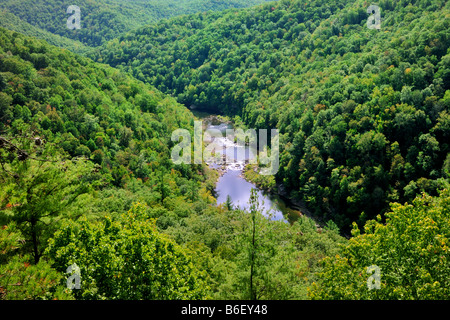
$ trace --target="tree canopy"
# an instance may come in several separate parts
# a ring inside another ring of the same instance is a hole
[[[80,0],[76,2],[64,0],[5,0],[0,3],[0,15],[2,19],[0,26],[7,27],[12,30],[39,37],[44,36],[56,45],[73,48],[79,51],[83,45],[95,47],[123,33],[162,19],[166,19],[171,17],[199,12],[223,10],[229,8],[243,8],[270,0],[155,0],[151,1],[143,0],[128,1],[124,0],[100,0],[94,1]],[[66,22],[72,14],[66,12],[68,7],[75,4],[80,8],[80,29],[74,30],[67,28]],[[50,36],[55,34],[60,37]]]
[[[6,0],[0,4],[0,42],[0,299],[449,299],[449,131],[449,2],[441,0],[381,0],[381,30],[367,28],[367,2],[360,0],[323,1],[284,0],[241,9],[264,0],[204,1],[79,1],[87,28],[68,30],[65,25],[67,3],[61,0],[27,1]],[[231,198],[217,206],[215,186],[220,173],[203,164],[175,164],[171,159],[172,131],[183,128],[193,133],[196,118],[188,108],[228,115],[238,127],[280,130],[280,169],[276,176],[260,176],[252,165],[243,172],[245,178],[270,191],[286,191],[285,195],[311,211],[288,223],[269,219],[252,192],[247,211],[235,207]],[[67,287],[71,268],[80,278],[80,289]],[[163,19],[183,12],[192,14]]]
[[[448,167],[448,128],[444,125],[449,106],[448,49],[449,40],[448,1],[381,1],[382,19],[381,31],[367,28],[366,2],[360,1],[289,1],[285,0],[246,9],[183,16],[132,31],[113,40],[93,51],[89,56],[119,68],[173,96],[187,106],[240,117],[248,127],[259,129],[276,128],[280,129],[280,169],[276,177],[290,192],[292,197],[303,200],[312,211],[326,220],[332,219],[349,232],[351,223],[357,220],[361,226],[366,219],[386,211],[392,201],[411,201],[421,190],[437,196],[436,190],[442,187],[438,178],[448,178],[444,169]]]
[[[449,189],[444,189],[437,198],[424,194],[415,198],[411,204],[392,204],[390,212],[386,213],[386,220],[383,224],[382,219],[368,221],[361,232],[356,225],[352,231],[353,236],[339,255],[327,258],[323,261],[324,270],[318,274],[320,280],[312,285],[309,291],[309,296],[314,299],[346,299],[359,300],[363,299],[416,300],[428,300],[433,299],[448,300],[450,293],[449,287],[450,271],[449,267],[450,251],[449,243],[450,233],[449,225],[450,213],[450,201]],[[367,272],[367,267],[376,265],[380,270],[380,287],[376,289],[368,289],[367,281],[372,272]]]

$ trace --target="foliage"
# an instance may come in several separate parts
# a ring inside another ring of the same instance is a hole
[[[363,235],[355,224],[353,231],[353,236],[340,254],[324,259],[324,270],[319,275],[319,280],[310,287],[309,297],[313,299],[380,299],[401,300],[418,299],[422,300],[437,299],[448,300],[450,296],[449,286],[450,272],[450,196],[449,189],[444,189],[437,198],[426,194],[416,197],[412,203],[403,205],[396,203],[391,206],[391,212],[386,213],[386,222],[372,220],[365,223]],[[374,264],[381,269],[381,285],[379,290],[375,289],[369,290],[367,286],[367,280],[369,276],[366,272],[366,268]]]
[[[178,127],[188,128],[193,118],[187,109],[154,89],[111,68],[97,64],[87,59],[50,46],[43,42],[0,28],[0,160],[1,166],[0,221],[5,224],[15,223],[24,241],[21,255],[17,252],[4,259],[8,275],[13,268],[18,268],[12,279],[26,279],[28,270],[38,273],[38,269],[49,275],[51,285],[62,275],[47,265],[48,255],[44,253],[48,238],[62,225],[81,216],[90,221],[110,213],[116,217],[130,209],[133,202],[144,201],[153,205],[151,212],[154,218],[161,218],[160,225],[177,223],[181,216],[190,214],[192,208],[185,206],[185,199],[195,200],[197,205],[210,202],[209,196],[213,183],[204,181],[212,177],[203,166],[173,165],[169,159],[171,143],[169,134]],[[18,263],[29,263],[30,256],[36,264],[30,269],[19,269]],[[190,181],[192,191],[181,188]],[[41,296],[29,294],[31,300]],[[178,297],[187,297],[180,292]],[[86,194],[87,189],[94,192]]]
[[[381,1],[382,30],[370,30],[366,27],[368,3],[362,0],[317,1],[283,0],[247,9],[192,14],[158,22],[123,35],[118,34],[149,22],[153,12],[159,12],[152,22],[171,15],[251,5],[260,0],[212,1],[193,0],[157,2],[156,7],[146,1],[81,1],[83,29],[69,31],[65,26],[67,3],[61,0],[27,1],[6,0],[1,3],[1,25],[79,52],[111,40],[89,54],[112,68],[30,37],[0,27],[0,226],[0,298],[9,299],[293,299],[448,299],[448,188],[438,196],[438,190],[447,185],[450,169],[449,142],[449,3],[442,0]],[[171,133],[180,127],[193,132],[194,115],[180,103],[193,108],[219,113],[234,119],[237,128],[280,129],[280,169],[276,177],[260,177],[249,166],[245,176],[267,190],[281,184],[295,200],[303,200],[325,226],[303,215],[292,224],[266,219],[253,197],[250,211],[236,210],[230,200],[223,206],[215,206],[214,191],[218,173],[202,165],[174,165],[170,159]],[[67,267],[75,263],[81,267],[82,289],[69,292],[65,287]],[[381,290],[367,290],[367,266],[378,265],[381,269]],[[353,237],[348,241],[338,233],[348,234],[353,223]],[[415,198],[423,190],[429,194]]]
[[[128,72],[137,78],[177,97],[178,101],[188,106],[231,115],[239,115],[248,127],[259,129],[279,128],[280,135],[280,168],[276,178],[294,197],[304,201],[310,210],[325,220],[333,219],[347,234],[353,221],[363,225],[364,221],[388,210],[390,201],[410,201],[422,190],[434,195],[441,186],[439,178],[446,177],[444,164],[449,151],[447,126],[443,125],[448,114],[449,6],[448,1],[381,1],[382,19],[381,31],[367,29],[367,1],[289,1],[285,0],[252,8],[178,17],[136,30],[111,41],[94,51],[92,57]]]
[[[108,217],[103,221],[98,223],[90,223],[83,221],[78,225],[68,224],[55,234],[54,238],[50,240],[47,252],[55,261],[54,267],[61,272],[65,271],[67,267],[75,263],[79,266],[81,277],[81,288],[73,293],[77,298],[88,299],[154,299],[159,300],[200,299],[205,297],[206,288],[202,280],[202,274],[197,271],[184,250],[161,234],[156,230],[155,221],[147,219],[147,208],[143,205],[137,204],[119,221],[114,221]]]
[[[291,242],[281,246],[277,242],[275,238],[278,232],[277,223],[268,223],[263,215],[259,205],[256,190],[252,189],[251,196],[249,202],[250,205],[248,214],[243,216],[243,220],[235,239],[235,244],[239,249],[235,250],[239,253],[235,263],[238,271],[236,275],[237,281],[232,284],[234,292],[239,292],[239,298],[246,300],[262,300],[285,299],[292,298],[296,293],[297,285],[292,285],[297,280],[295,263],[296,259],[293,257],[296,253]]]
[[[6,29],[11,30],[30,36],[47,41],[49,44],[61,47],[69,50],[76,53],[85,53],[91,48],[76,40],[69,39],[42,29],[27,22],[19,18],[13,14],[0,9],[0,26]]]
[[[275,300],[282,299],[306,299],[307,287],[315,278],[315,273],[320,270],[319,261],[326,256],[337,254],[340,244],[347,241],[339,235],[339,230],[331,228],[320,228],[309,218],[303,216],[292,225],[286,223],[282,221],[272,221],[265,216],[253,199],[252,210],[247,211],[237,210],[229,210],[224,207],[217,210],[206,208],[199,214],[193,214],[182,219],[179,224],[168,227],[165,232],[180,244],[190,249],[199,268],[205,270],[208,275],[208,282],[211,287],[210,296],[215,299],[236,299],[240,300],[257,299]]]
[[[32,254],[37,264],[42,254],[42,244],[46,242],[46,238],[56,230],[58,221],[63,218],[63,214],[72,203],[82,194],[90,190],[93,178],[91,174],[93,167],[81,159],[63,161],[52,157],[50,161],[48,155],[52,152],[51,148],[45,148],[40,138],[26,136],[19,131],[14,139],[8,140],[0,136],[0,163],[3,169],[0,173],[0,181],[2,185],[0,192],[0,206],[4,214],[0,219],[7,223],[13,220],[27,241],[25,247],[30,247],[28,251]]]
[[[243,171],[243,176],[244,174],[245,179],[255,184],[258,188],[269,191],[276,191],[276,184],[275,177],[270,175],[263,175],[259,174],[257,166],[255,165],[247,164],[249,165],[246,165]]]
[[[8,225],[3,225],[0,229],[0,300],[24,300],[47,299],[72,299],[71,294],[61,286],[58,285],[61,278],[60,274],[50,267],[50,264],[42,260],[36,265],[31,264],[27,256],[21,254],[23,240],[20,232],[16,227],[15,222]]]
[[[87,157],[99,166],[104,183],[103,187],[123,187],[138,179],[154,192],[153,198],[162,197],[161,190],[156,190],[152,187],[161,182],[163,175],[166,185],[183,185],[186,179],[204,180],[201,166],[173,165],[170,160],[170,148],[174,145],[170,139],[172,131],[180,127],[189,128],[193,117],[187,109],[154,89],[111,68],[94,63],[89,60],[38,41],[0,28],[0,73],[4,87],[0,93],[0,132],[9,131],[12,137],[19,129],[23,122],[27,123],[40,138],[60,147],[55,152],[69,157]],[[167,188],[166,198],[172,194],[181,195],[182,191],[177,188]]]
[[[99,0],[95,1],[79,0],[75,4],[80,8],[81,22],[81,30],[71,30],[67,28],[66,22],[71,15],[66,13],[69,6],[74,4],[73,2],[64,0],[5,0],[0,3],[0,10],[4,9],[7,14],[1,17],[6,20],[1,22],[0,26],[7,27],[12,30],[35,36],[44,36],[55,42],[53,44],[68,48],[79,48],[79,43],[95,47],[106,41],[116,37],[122,33],[156,21],[178,15],[211,10],[215,11],[230,8],[240,8],[264,2],[269,0],[158,0],[154,1],[140,0],[129,1],[123,0]],[[49,36],[48,32],[60,37]],[[27,25],[32,28],[26,29],[22,28]],[[69,39],[78,41],[72,43]]]

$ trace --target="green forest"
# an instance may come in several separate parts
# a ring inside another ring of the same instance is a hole
[[[24,1],[8,0],[0,3],[0,300],[411,300],[450,300],[450,49],[450,7],[446,0],[380,0],[381,30],[367,28],[369,2],[358,0],[284,0],[269,2],[261,0],[207,1],[78,1],[82,14],[82,29],[67,30],[67,0]],[[206,164],[176,164],[171,160],[172,132],[178,128],[194,132],[194,109],[222,116],[243,128],[280,130],[280,169],[275,176],[259,176],[250,166],[243,172],[246,179],[271,192],[282,186],[290,199],[303,203],[311,215],[300,215],[288,223],[268,219],[254,189],[244,210],[230,202],[217,205],[216,183],[221,174]],[[377,289],[368,289],[369,266],[378,266],[381,276]],[[79,289],[68,288],[69,266],[75,266],[81,276]]]
[[[239,117],[251,128],[279,128],[281,136],[280,172],[277,177],[291,192],[293,197],[300,198],[319,216],[333,220],[342,228],[347,228],[354,220],[361,224],[389,209],[389,203],[411,201],[422,191],[435,195],[450,169],[448,125],[449,89],[449,35],[448,6],[445,1],[408,3],[387,1],[382,4],[384,15],[382,30],[370,30],[365,25],[367,18],[362,1],[359,7],[345,6],[348,1],[316,1],[309,3],[298,1],[281,1],[255,10],[230,10],[225,13],[201,14],[172,20],[170,26],[164,22],[126,34],[98,49],[92,56],[97,60],[119,68],[173,96],[182,104]]]
[[[8,22],[19,18],[20,22],[11,24],[12,30],[35,36],[33,29],[37,28],[63,38],[51,44],[67,47],[67,39],[78,41],[88,46],[96,47],[107,41],[112,39],[123,33],[154,22],[176,16],[208,11],[218,11],[230,8],[243,8],[270,0],[135,0],[131,1],[123,0],[77,0],[76,2],[68,0],[3,0],[0,4],[0,14],[14,15],[1,20]],[[72,5],[77,5],[80,9],[82,25],[80,30],[71,30],[66,27],[66,21],[71,16],[67,12],[67,8]],[[24,23],[29,25],[25,30],[22,26]]]

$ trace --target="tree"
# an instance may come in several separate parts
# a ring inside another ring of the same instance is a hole
[[[255,189],[252,189],[251,193],[250,204],[251,228],[248,247],[249,249],[249,255],[250,273],[249,282],[250,300],[256,300],[256,291],[254,287],[254,279],[256,272],[255,260],[256,256],[256,252],[258,248],[256,241],[256,227],[257,221],[256,223],[257,213],[257,194]]]
[[[439,197],[433,197],[424,193],[416,198],[412,203],[403,205],[396,203],[391,205],[391,212],[386,214],[386,222],[382,223],[380,215],[376,220],[368,221],[364,227],[364,235],[360,231],[354,223],[353,237],[338,255],[324,259],[323,264],[323,271],[319,273],[319,280],[309,288],[309,297],[313,299],[386,299],[392,300],[421,299],[431,299],[448,300],[450,296],[450,215],[450,194],[447,182],[447,188],[441,191]],[[370,277],[367,268],[373,265],[380,269],[380,289],[369,290],[367,283]]]
[[[233,298],[250,300],[293,299],[297,293],[299,280],[296,274],[296,253],[292,242],[288,241],[280,241],[279,234],[287,231],[285,223],[281,221],[272,221],[263,215],[256,190],[252,189],[251,196],[249,202],[249,209],[241,215],[242,223],[236,234],[235,250],[237,252],[235,261],[237,269],[233,285],[234,291],[228,294],[238,296]]]
[[[138,203],[118,220],[114,220],[109,217],[96,223],[83,220],[79,224],[67,223],[50,239],[48,248],[46,252],[54,261],[54,267],[63,273],[69,265],[75,264],[80,267],[81,283],[81,289],[73,293],[77,299],[122,299],[129,300],[150,299],[161,300],[200,299],[204,298],[208,288],[203,281],[204,275],[194,267],[188,252],[156,230],[155,220],[147,218],[149,213],[146,206]]]
[[[2,77],[4,76],[0,74],[0,90],[4,90],[7,86],[7,84],[4,77]]]
[[[13,100],[10,96],[2,92],[0,92],[0,119],[1,123],[0,125],[0,129],[2,129],[5,123],[12,118],[13,115],[12,110],[10,106]]]
[[[15,223],[13,222],[8,225],[3,225],[0,229],[0,300],[25,300],[48,299],[74,299],[65,287],[60,284],[61,274],[52,268],[48,262],[41,260],[38,264],[34,265],[30,264],[29,256],[22,252],[24,240]]]
[[[230,195],[227,195],[225,203],[225,207],[229,210],[232,210],[233,209],[233,205],[232,200]]]
[[[88,192],[91,187],[90,174],[93,168],[91,164],[82,160],[65,160],[59,159],[54,148],[51,144],[45,144],[41,138],[37,137],[24,126],[14,138],[0,137],[0,162],[1,166],[0,179],[2,186],[0,193],[0,207],[4,209],[7,214],[1,218],[7,222],[14,221],[27,241],[25,245],[33,256],[34,262],[38,263],[45,245],[45,239],[56,227],[55,223],[64,218],[61,214],[82,194]]]

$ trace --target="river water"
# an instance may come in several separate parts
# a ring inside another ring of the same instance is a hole
[[[239,145],[226,138],[226,130],[233,128],[232,124],[222,122],[215,117],[210,116],[202,119],[205,131],[211,129],[221,131],[222,137],[213,137],[205,141],[205,145],[214,144],[216,154],[225,163],[221,165],[213,161],[209,161],[205,160],[211,168],[217,169],[222,173],[216,185],[217,204],[220,205],[226,202],[228,196],[230,196],[233,206],[242,209],[248,209],[251,190],[257,189],[258,203],[263,210],[263,214],[273,220],[279,220],[292,223],[301,215],[300,211],[293,209],[281,198],[278,195],[261,190],[254,184],[244,179],[243,174],[243,169],[248,160],[256,157],[257,151],[245,146]]]

